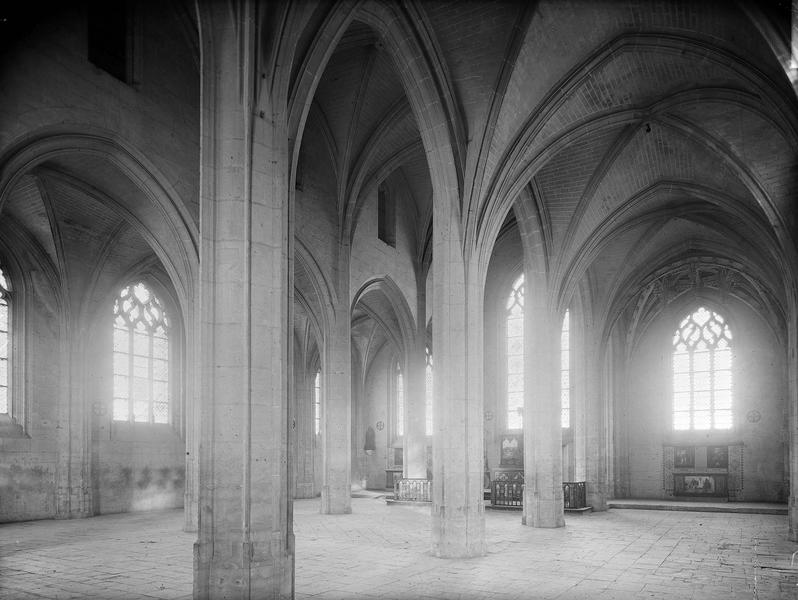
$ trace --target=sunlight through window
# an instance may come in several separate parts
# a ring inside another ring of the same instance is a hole
[[[673,338],[673,427],[679,430],[731,429],[732,420],[731,331],[721,315],[701,307],[682,321]]]

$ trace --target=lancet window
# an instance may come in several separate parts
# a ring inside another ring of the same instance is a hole
[[[516,279],[506,300],[505,325],[506,389],[506,423],[508,430],[521,429],[523,425],[524,385],[524,276],[523,274]]]
[[[570,428],[570,390],[571,386],[570,379],[570,322],[569,311],[566,310],[563,320],[561,332],[561,343],[560,347],[561,359],[560,364],[561,386],[561,428]]]
[[[314,434],[319,435],[321,422],[321,373],[319,369],[314,376],[313,393],[313,407],[314,429]]]
[[[397,360],[395,375],[395,400],[394,405],[395,409],[394,413],[395,417],[395,433],[398,438],[404,435],[404,414],[405,410],[404,403],[404,384],[401,366]]]
[[[10,310],[9,285],[4,272],[0,268],[0,414],[8,414],[10,410],[9,374],[10,352]]]
[[[425,353],[425,359],[426,363],[425,370],[425,432],[427,436],[432,436],[434,431],[433,410],[433,360],[430,348],[426,346]]]

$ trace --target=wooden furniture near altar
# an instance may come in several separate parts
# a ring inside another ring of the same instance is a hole
[[[386,480],[385,489],[392,491],[394,490],[395,481],[401,479],[403,471],[403,467],[400,466],[396,467],[392,467],[385,469],[386,476]]]
[[[586,482],[563,482],[562,484],[563,490],[564,506],[565,510],[582,509],[586,508]]]
[[[663,491],[665,496],[694,501],[736,501],[743,497],[743,445],[740,441],[720,445],[686,444],[667,444],[663,446]]]

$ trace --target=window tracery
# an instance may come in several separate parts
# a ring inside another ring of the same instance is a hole
[[[433,408],[433,360],[430,348],[426,346],[425,353],[425,432],[428,437],[434,434]]]
[[[395,378],[395,433],[397,437],[403,436],[404,432],[404,387],[403,376],[401,366],[397,361],[396,365]]]
[[[730,429],[732,425],[732,355],[731,351],[732,333],[724,318],[716,312],[701,307],[682,320],[673,338],[673,428],[680,430]]]
[[[169,322],[161,302],[144,283],[140,282],[123,288],[114,303],[113,342],[113,420],[149,423],[169,423]]]

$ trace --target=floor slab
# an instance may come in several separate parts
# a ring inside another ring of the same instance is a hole
[[[553,599],[564,600],[595,599],[791,599],[798,598],[798,567],[790,567],[790,559],[798,544],[786,541],[786,518],[778,515],[632,510],[615,510],[566,518],[565,529],[537,529],[521,526],[518,512],[486,511],[487,556],[461,560],[433,558],[429,553],[430,531],[429,507],[394,505],[372,498],[352,498],[353,515],[320,515],[318,500],[297,500],[294,505],[296,544],[296,599],[321,599]],[[19,522],[0,526],[0,598],[186,599],[191,597],[193,535],[180,531],[183,521],[180,510],[95,517],[87,520]]]

